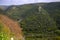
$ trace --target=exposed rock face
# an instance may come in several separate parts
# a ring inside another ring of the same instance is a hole
[[[23,34],[19,24],[15,21],[12,20],[8,17],[4,15],[0,15],[0,19],[8,28],[9,26],[9,28],[11,32],[12,34],[13,32],[13,36],[11,36],[15,39],[13,40],[23,40]]]

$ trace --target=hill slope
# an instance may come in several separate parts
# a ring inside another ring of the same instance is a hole
[[[20,5],[16,6],[14,5],[9,7],[5,12],[7,13],[5,15],[9,16],[11,19],[18,21],[21,25],[21,26],[23,29],[24,33],[26,36],[26,40],[46,40],[44,39],[49,40],[56,40],[54,39],[59,40],[60,40],[60,2],[55,2],[51,3],[47,3],[43,4],[45,3],[41,4],[42,3],[34,4],[21,5],[19,6]],[[38,34],[38,35],[37,36],[37,34]]]
[[[12,34],[15,35],[11,37],[15,37],[15,40],[17,40],[21,39],[22,40],[23,34],[22,36],[22,31],[18,23],[10,19],[6,16],[4,15],[0,15],[0,20],[4,25],[4,27],[5,29],[5,24],[7,27],[6,28],[9,28],[10,32],[11,36]],[[9,31],[7,32],[5,33],[9,33]],[[7,30],[6,29],[6,31],[7,31]],[[4,29],[3,29],[3,30],[4,30]]]

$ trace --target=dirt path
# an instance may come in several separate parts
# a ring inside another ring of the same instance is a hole
[[[6,16],[4,15],[0,15],[0,19],[6,26],[10,28],[11,32],[14,33],[15,37],[18,39],[23,37],[22,31],[19,25],[16,21],[14,21]]]

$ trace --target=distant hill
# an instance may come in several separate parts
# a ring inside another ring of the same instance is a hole
[[[0,5],[0,9],[5,10],[10,6],[8,6]]]
[[[6,10],[6,14],[9,15],[12,19],[16,19],[16,20],[22,18],[22,19],[25,18],[25,13],[31,10],[32,11],[32,10],[36,10],[37,9],[37,11],[39,6],[42,6],[45,5],[47,3],[25,4],[25,5],[13,5],[8,7],[8,9]],[[14,16],[12,17],[12,16]],[[13,18],[14,17],[14,18]]]

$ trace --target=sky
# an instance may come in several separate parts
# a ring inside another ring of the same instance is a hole
[[[60,3],[60,0],[0,0],[0,5],[19,5],[24,4],[35,3],[47,2],[54,2],[59,1]]]

